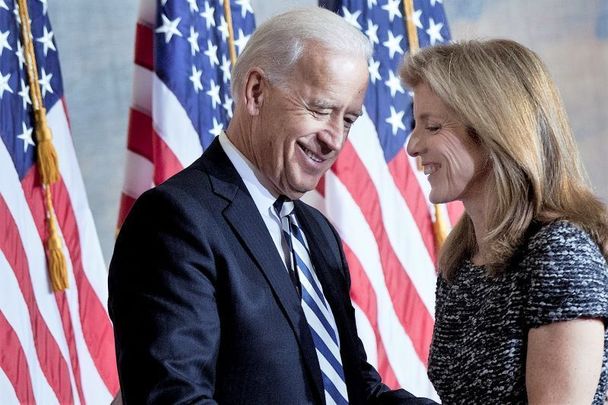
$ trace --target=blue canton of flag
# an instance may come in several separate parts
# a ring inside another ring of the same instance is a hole
[[[224,14],[224,0],[206,1],[186,0],[163,0],[157,14],[155,69],[158,76],[170,89],[176,95],[198,133],[203,147],[205,149],[227,124],[232,115],[232,107],[233,101],[230,94],[231,63],[230,59],[228,23]],[[231,5],[231,14],[234,31],[234,43],[237,55],[242,51],[255,27],[253,10],[249,0],[232,0]]]
[[[387,162],[391,160],[403,147],[412,129],[413,119],[411,94],[403,88],[398,75],[400,63],[409,48],[403,2],[399,0],[337,0],[322,2],[330,9],[341,15],[352,25],[363,31],[374,46],[373,56],[369,63],[370,84],[365,101],[367,113],[376,125],[379,137]],[[412,20],[417,29],[419,47],[425,47],[450,40],[450,33],[441,0],[414,0],[414,15],[406,17]]]
[[[0,0],[0,136],[10,154],[20,179],[24,177],[35,162],[35,152],[32,109],[28,77],[26,73],[24,51],[20,36],[20,21],[17,0]],[[46,1],[29,1],[28,6],[35,53],[41,90],[47,112],[63,95],[63,91],[57,51],[50,22],[48,18]]]
[[[141,0],[140,14],[137,26],[133,103],[131,107],[129,124],[126,179],[123,187],[118,221],[119,227],[137,197],[152,186],[161,182],[193,162],[222,130],[226,127],[232,115],[232,98],[230,92],[231,73],[229,20],[225,13],[224,0]],[[237,55],[242,51],[255,27],[253,10],[249,0],[233,0],[229,2],[233,33],[232,44]]]

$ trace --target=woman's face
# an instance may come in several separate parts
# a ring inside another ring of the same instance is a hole
[[[431,186],[430,200],[434,203],[443,203],[456,200],[460,200],[465,203],[484,198],[487,187],[485,187],[489,175],[488,155],[484,148],[469,134],[466,127],[456,119],[454,114],[426,83],[422,83],[414,87],[414,109],[415,127],[410,137],[407,148],[409,154],[420,159]]]

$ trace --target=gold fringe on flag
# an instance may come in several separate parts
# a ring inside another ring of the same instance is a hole
[[[231,13],[230,1],[224,0],[223,4],[228,28],[228,41],[231,65],[234,66],[236,59],[236,52],[234,40],[234,32]]]
[[[59,180],[58,157],[52,141],[52,133],[47,123],[46,112],[41,94],[37,71],[37,67],[33,44],[29,15],[27,5],[27,0],[18,0],[19,14],[21,22],[21,36],[24,47],[26,64],[30,87],[30,91],[34,113],[34,125],[36,137],[37,166],[44,194],[44,200],[49,236],[45,242],[46,246],[47,263],[52,289],[56,292],[64,290],[68,287],[67,267],[62,248],[62,244],[57,227],[50,186]]]
[[[417,27],[416,27],[413,19],[414,11],[414,7],[413,0],[403,0],[404,16],[408,38],[409,48],[409,52],[416,52],[419,48],[419,42],[417,32]],[[441,247],[447,236],[448,232],[448,226],[440,206],[434,203],[434,209],[435,219],[433,225],[434,236],[437,249]],[[423,170],[420,158],[416,158],[418,170]]]

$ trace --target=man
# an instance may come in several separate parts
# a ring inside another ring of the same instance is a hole
[[[421,402],[403,390],[389,391],[367,360],[356,330],[353,308],[349,298],[350,278],[338,234],[318,211],[296,200],[314,187],[338,156],[353,123],[361,113],[367,82],[370,46],[365,37],[335,14],[320,8],[292,11],[274,18],[258,28],[233,69],[234,116],[225,134],[220,135],[193,165],[139,198],[120,231],[110,269],[110,313],[114,322],[120,380],[125,403],[216,403],[291,404]]]

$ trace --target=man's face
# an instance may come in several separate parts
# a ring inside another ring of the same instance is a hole
[[[263,103],[256,119],[255,129],[251,140],[254,163],[266,178],[272,191],[296,199],[306,192],[315,188],[320,179],[336,160],[346,140],[350,127],[361,114],[368,78],[367,64],[364,59],[313,48],[309,46],[284,86],[270,84],[266,86]]]

